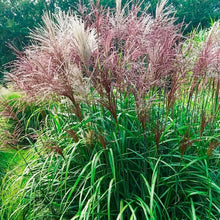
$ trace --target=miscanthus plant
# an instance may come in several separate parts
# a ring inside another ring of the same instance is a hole
[[[2,219],[178,219],[219,219],[219,149],[219,91],[220,81],[219,74],[220,30],[219,23],[215,23],[212,28],[205,33],[203,39],[195,32],[189,37],[181,36],[182,25],[175,25],[175,13],[171,7],[166,7],[167,1],[163,0],[156,8],[155,18],[140,10],[140,5],[128,5],[121,9],[121,1],[116,2],[116,10],[104,9],[97,3],[86,9],[80,4],[78,14],[59,12],[53,15],[47,14],[43,17],[44,24],[31,33],[32,44],[21,52],[17,51],[17,60],[12,63],[12,69],[8,77],[15,87],[26,94],[28,98],[38,102],[50,98],[54,100],[52,105],[48,105],[43,127],[39,130],[35,129],[37,139],[36,143],[26,136],[30,144],[30,150],[17,152],[24,160],[3,178],[0,215]]]

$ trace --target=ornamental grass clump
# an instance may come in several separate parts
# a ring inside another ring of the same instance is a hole
[[[46,109],[42,128],[34,130],[36,141],[29,140],[29,150],[16,152],[23,160],[3,178],[0,216],[4,219],[118,219],[215,219],[219,218],[219,148],[220,141],[219,126],[220,119],[219,90],[219,47],[220,43],[219,24],[215,23],[211,30],[205,31],[204,38],[200,38],[201,33],[194,33],[187,37],[181,34],[182,25],[175,25],[175,12],[171,6],[166,7],[168,1],[164,0],[157,6],[154,17],[141,10],[141,5],[128,4],[121,8],[121,1],[117,0],[116,10],[105,9],[97,2],[87,9],[79,7],[80,14],[59,12],[53,15],[47,13],[43,18],[44,24],[31,33],[32,43],[21,52],[17,51],[18,59],[12,63],[12,69],[8,77],[15,87],[36,101],[51,97],[52,103],[39,108],[36,112],[41,112],[41,108]]]

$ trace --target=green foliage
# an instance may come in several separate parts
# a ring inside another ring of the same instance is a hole
[[[38,1],[38,3],[34,3],[34,1],[25,0],[19,1],[8,1],[0,0],[0,32],[1,33],[0,38],[1,43],[0,48],[0,72],[8,69],[3,65],[15,59],[12,49],[10,49],[9,45],[13,45],[19,49],[24,46],[28,44],[28,40],[26,37],[29,32],[29,28],[32,29],[38,23],[40,23],[43,12],[45,10],[44,1]]]
[[[184,23],[189,24],[187,28],[186,27],[186,32],[187,32],[191,31],[199,26],[201,27],[199,28],[204,28],[209,27],[212,22],[218,20],[220,17],[220,2],[217,0],[211,0],[213,1],[207,0],[190,0],[186,1],[182,0],[173,0],[169,2],[177,9],[177,12],[176,17],[179,17],[178,22],[180,22],[184,21]]]
[[[9,163],[9,162],[11,158],[12,153],[6,152],[8,151],[4,152],[1,151],[0,154],[0,162],[1,160],[0,167],[0,184],[2,184],[2,179],[7,171],[7,170]]]
[[[199,99],[193,99],[189,107],[184,96],[174,106],[167,116],[165,108],[160,100],[156,101],[150,109],[146,131],[143,132],[141,124],[138,119],[134,108],[134,101],[131,96],[119,96],[118,102],[118,125],[114,120],[109,112],[98,105],[89,106],[85,105],[81,106],[85,117],[80,123],[71,111],[68,102],[54,103],[48,111],[44,129],[38,132],[38,141],[28,150],[18,152],[23,158],[14,169],[7,173],[2,183],[2,205],[0,216],[4,219],[132,219],[190,219],[194,218],[201,219],[218,219],[219,209],[219,150],[215,148],[211,149],[210,144],[213,140],[219,140],[218,124],[220,119],[219,114],[212,123],[206,127],[201,138],[200,131],[201,118],[199,114],[200,102],[208,97],[198,93]],[[160,137],[158,149],[156,142],[156,132],[159,118],[165,125]],[[180,154],[186,132],[189,131],[190,136],[184,154]],[[207,111],[212,106],[206,105]]]

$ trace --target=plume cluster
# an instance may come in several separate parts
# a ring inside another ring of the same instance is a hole
[[[178,88],[186,81],[188,71],[192,70],[194,79],[204,76],[208,69],[217,76],[219,72],[219,41],[217,37],[219,33],[219,25],[215,24],[200,51],[196,51],[196,57],[189,66],[182,49],[183,36],[181,34],[181,26],[175,24],[174,12],[171,7],[166,7],[167,1],[162,0],[156,9],[156,14],[155,18],[141,10],[141,5],[136,5],[121,7],[121,1],[117,1],[116,12],[101,8],[98,3],[93,5],[89,13],[82,12],[82,16],[75,15],[70,12],[66,13],[60,12],[54,15],[46,14],[43,18],[44,24],[31,33],[32,44],[17,54],[18,59],[12,65],[12,70],[9,76],[10,80],[14,82],[17,88],[32,96],[44,97],[48,94],[54,94],[69,98],[75,107],[75,114],[81,121],[82,117],[80,103],[88,100],[88,96],[92,91],[99,94],[98,101],[110,111],[113,117],[117,122],[116,91],[132,94],[135,98],[137,113],[143,126],[146,122],[146,113],[151,102],[146,99],[152,88],[158,95],[163,87],[167,94],[167,110],[175,103]],[[192,51],[189,43],[185,51]]]

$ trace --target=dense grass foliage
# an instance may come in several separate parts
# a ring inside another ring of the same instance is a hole
[[[22,95],[17,92],[5,89],[1,89],[0,106],[1,125],[0,132],[1,136],[0,137],[0,143],[1,147],[8,147],[16,150],[16,149],[24,147],[29,143],[29,138],[32,142],[37,138],[34,133],[36,129],[39,130],[43,126],[43,122],[46,114],[46,110],[42,106],[40,103],[38,104],[29,101]]]
[[[77,17],[70,12],[44,16],[44,25],[32,32],[32,44],[21,52],[17,51],[18,59],[14,63],[9,78],[15,87],[26,94],[27,102],[13,102],[8,95],[3,104],[10,107],[12,114],[7,114],[2,110],[2,120],[11,120],[8,126],[16,126],[15,118],[19,115],[24,128],[20,134],[22,138],[15,143],[3,142],[6,149],[12,146],[17,149],[14,159],[19,158],[2,178],[0,205],[0,219],[144,219],[219,219],[220,195],[219,171],[220,117],[219,89],[220,83],[219,74],[220,30],[217,22],[211,29],[185,38],[181,34],[181,26],[175,26],[175,18],[171,16],[171,9],[165,7],[166,1],[157,6],[155,18],[141,11],[138,5],[121,8],[120,1],[116,1],[116,11],[107,11],[95,4],[88,10],[81,8],[82,17]],[[24,99],[24,95],[17,95],[16,99]],[[21,144],[25,142],[26,149],[20,149]],[[49,97],[52,102],[46,102]]]
[[[187,116],[191,117],[191,113],[185,114],[179,114],[180,109],[185,107],[176,104],[172,112],[168,115],[165,129],[161,134],[158,151],[156,142],[157,130],[157,125],[151,122],[157,119],[158,112],[164,109],[157,103],[149,114],[150,120],[144,133],[135,111],[131,109],[135,101],[123,99],[123,102],[118,101],[119,116],[117,125],[107,110],[97,106],[92,109],[87,106],[83,108],[87,117],[79,123],[76,119],[75,114],[69,112],[66,104],[55,106],[48,116],[47,122],[43,131],[38,132],[39,137],[37,142],[27,151],[19,151],[23,158],[14,169],[6,174],[2,188],[2,203],[1,216],[5,219],[72,219],[126,219],[132,217],[138,219],[192,219],[196,217],[202,219],[218,219],[219,211],[219,151],[217,151],[215,141],[219,139],[219,126],[213,124],[207,127],[200,140],[200,128],[201,120],[199,116],[197,122],[186,124]],[[186,137],[186,131],[192,131],[191,135]],[[186,150],[185,154],[181,155],[182,150]],[[155,128],[155,132],[150,131]]]

